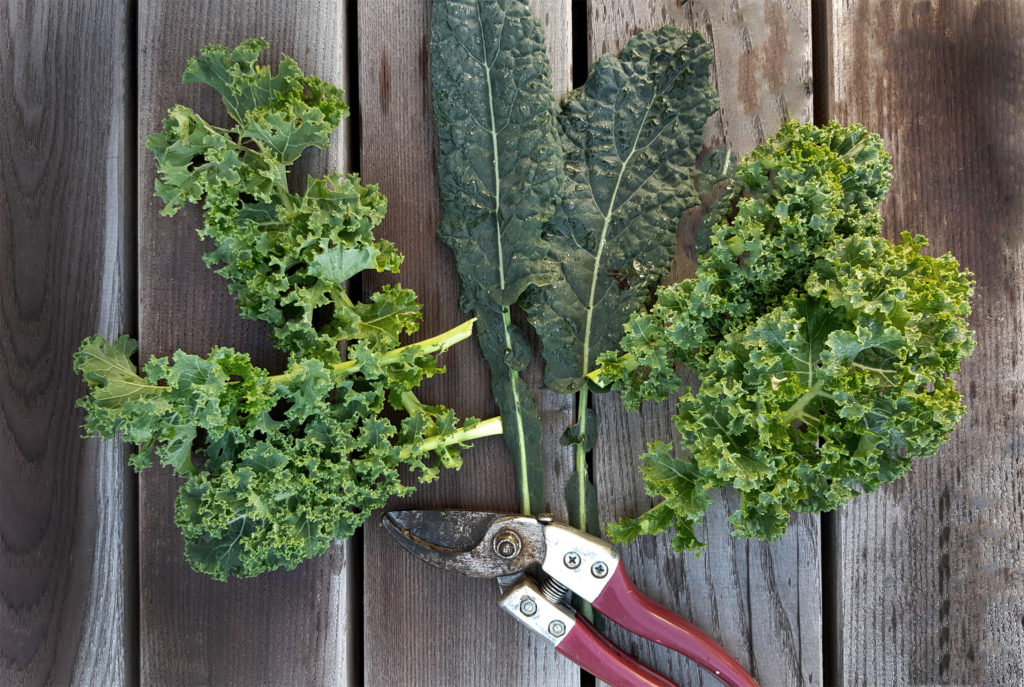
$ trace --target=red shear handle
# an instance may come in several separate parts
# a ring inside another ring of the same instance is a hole
[[[632,632],[676,651],[690,658],[731,687],[758,687],[757,683],[736,660],[722,647],[696,627],[639,592],[626,574],[624,566],[620,564],[600,594],[593,602],[593,607],[621,626]]]
[[[575,625],[557,646],[556,650],[601,680],[615,687],[677,687],[675,684],[635,659],[610,642],[602,635],[581,615],[577,614]]]

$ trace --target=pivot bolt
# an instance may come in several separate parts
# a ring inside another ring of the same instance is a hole
[[[548,524],[554,521],[554,517],[552,513],[544,512],[546,513],[539,513],[536,517],[539,522],[543,524]]]
[[[521,613],[526,616],[533,616],[537,611],[537,605],[534,599],[528,596],[525,596],[521,599],[520,608]]]
[[[563,622],[559,620],[553,620],[549,625],[548,629],[550,634],[555,637],[561,637],[565,632],[565,626]]]
[[[565,566],[570,569],[575,569],[579,567],[581,562],[580,555],[575,551],[571,551],[566,553],[563,560]]]
[[[498,533],[494,540],[493,547],[496,554],[503,559],[511,559],[519,554],[522,548],[522,543],[520,538],[515,532],[506,529]]]
[[[591,570],[593,576],[597,578],[603,578],[607,575],[608,571],[608,567],[603,561],[598,561],[593,564]]]

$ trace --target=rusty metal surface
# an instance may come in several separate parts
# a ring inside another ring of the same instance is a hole
[[[438,510],[387,511],[381,519],[382,526],[409,552],[431,565],[472,577],[500,577],[513,575],[543,561],[546,553],[544,526],[534,517],[467,511]]]

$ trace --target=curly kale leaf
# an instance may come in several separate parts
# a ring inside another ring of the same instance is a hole
[[[878,207],[889,182],[889,163],[878,137],[857,126],[789,124],[744,160],[708,223],[709,250],[700,256],[696,277],[661,289],[653,310],[630,318],[622,344],[627,355],[605,354],[601,379],[616,381],[627,405],[665,396],[681,384],[673,363],[684,362],[700,375],[700,387],[681,394],[675,419],[687,455],[676,458],[666,444],[653,444],[642,460],[646,489],[666,499],[652,511],[609,527],[611,537],[622,540],[676,526],[676,549],[700,548],[693,527],[702,519],[709,500],[698,493],[730,485],[740,493],[741,507],[730,518],[737,536],[774,540],[785,532],[791,511],[824,512],[907,473],[914,458],[934,455],[965,412],[951,377],[975,345],[966,321],[973,282],[950,254],[937,258],[920,254],[927,240],[905,233],[896,245],[877,235],[881,222]]]
[[[383,220],[387,201],[375,186],[362,186],[357,175],[329,174],[319,179],[307,179],[303,193],[293,193],[288,186],[289,167],[307,147],[327,147],[330,134],[348,112],[340,89],[300,72],[294,60],[283,58],[276,76],[254,62],[267,43],[252,38],[232,51],[212,45],[190,61],[183,80],[205,83],[217,90],[236,125],[230,128],[215,127],[186,106],[176,105],[169,112],[161,131],[146,138],[157,163],[156,193],[166,204],[162,214],[172,216],[186,203],[202,204],[205,222],[198,233],[215,244],[203,259],[228,281],[243,317],[269,322],[276,346],[295,357],[315,357],[329,363],[340,361],[339,340],[361,339],[379,351],[395,347],[402,332],[412,333],[419,327],[420,309],[411,290],[388,286],[365,303],[352,303],[343,283],[364,268],[397,272],[402,260],[390,242],[375,239],[371,230]]]
[[[92,391],[78,402],[87,412],[86,431],[108,439],[117,436],[141,446],[131,461],[137,470],[150,466],[152,453],[187,480],[180,488],[174,516],[186,539],[186,554],[195,569],[219,579],[254,575],[283,566],[290,569],[306,558],[322,553],[333,539],[346,538],[392,495],[405,495],[413,489],[400,481],[399,467],[405,465],[422,481],[435,480],[441,467],[460,467],[459,447],[476,437],[495,432],[495,424],[470,419],[460,424],[450,409],[419,404],[410,393],[424,377],[437,373],[436,353],[472,331],[466,324],[443,341],[430,340],[381,354],[357,343],[348,361],[333,365],[306,358],[282,374],[272,375],[251,363],[247,354],[216,347],[206,359],[178,351],[172,358],[151,358],[139,376],[129,358],[137,344],[125,335],[110,344],[98,336],[88,337],[75,357],[75,367]],[[385,404],[408,415],[398,423],[383,415]]]
[[[216,128],[184,106],[173,106],[161,130],[146,141],[157,160],[157,194],[167,203],[164,213],[172,216],[186,203],[201,204],[205,213],[200,235],[214,242],[204,261],[227,279],[244,316],[270,322],[276,345],[290,355],[287,371],[274,375],[252,364],[247,354],[217,347],[205,358],[179,351],[172,358],[152,357],[139,373],[131,359],[138,345],[127,336],[110,343],[97,336],[85,339],[73,362],[91,391],[78,404],[86,410],[85,431],[108,439],[118,436],[141,447],[130,461],[137,470],[152,466],[152,455],[183,478],[174,514],[186,540],[186,555],[195,569],[222,580],[295,565],[324,551],[332,540],[347,537],[390,497],[413,490],[399,479],[402,466],[423,482],[436,478],[442,467],[457,468],[465,441],[501,432],[500,421],[459,420],[446,407],[421,404],[413,392],[423,379],[441,372],[436,355],[472,334],[472,321],[430,339],[398,348],[399,334],[417,330],[421,310],[412,291],[390,286],[353,304],[343,282],[364,269],[396,270],[402,260],[390,243],[375,240],[371,231],[383,218],[386,199],[373,187],[363,186],[356,175],[308,179],[303,193],[289,191],[288,167],[309,146],[323,147],[346,110],[340,89],[302,74],[292,60],[284,58],[276,75],[254,62],[267,43],[252,39],[231,51],[214,45],[190,62],[184,80],[204,82],[219,91],[236,127]],[[384,415],[386,404],[404,420]]]

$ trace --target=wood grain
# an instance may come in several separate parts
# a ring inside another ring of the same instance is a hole
[[[118,443],[79,438],[83,415],[73,404],[85,388],[72,370],[72,355],[84,337],[97,331],[109,337],[133,326],[133,184],[131,180],[133,121],[130,109],[127,2],[82,2],[69,7],[15,0],[0,7],[0,206],[0,445],[0,588],[0,683],[11,685],[120,685],[132,682],[136,671],[134,544],[134,481],[126,468],[126,452]]]
[[[142,147],[145,135],[156,130],[164,113],[173,103],[183,102],[217,123],[227,123],[223,107],[210,88],[180,82],[186,60],[210,42],[235,45],[249,36],[263,36],[272,44],[265,59],[276,62],[282,52],[295,58],[303,70],[336,83],[345,83],[347,42],[344,5],[336,2],[216,2],[182,3],[169,0],[142,5],[139,20],[139,165],[140,263],[139,267],[140,333],[143,356],[169,354],[177,348],[203,354],[215,343],[250,352],[257,364],[283,368],[283,357],[273,349],[265,326],[240,319],[223,280],[204,267],[200,256],[204,249],[193,232],[202,220],[194,207],[172,219],[159,217],[160,202],[150,194],[155,172],[150,154]],[[146,684],[339,685],[356,683],[350,627],[349,546],[336,544],[325,555],[290,571],[221,583],[191,571],[183,556],[183,541],[173,522],[173,501],[179,481],[164,468],[143,475],[140,498],[141,679]],[[345,131],[334,136],[330,152],[303,157],[299,175],[345,168],[347,144]]]
[[[546,388],[543,382],[543,363],[540,340],[533,331],[523,311],[516,307],[513,311],[514,322],[528,334],[535,355],[531,363],[523,372],[524,379],[534,394],[541,420],[542,432],[540,449],[544,460],[546,509],[563,522],[568,522],[568,510],[565,497],[565,486],[575,467],[574,447],[561,444],[561,438],[566,428],[573,424],[575,412],[575,399],[573,395],[559,394]],[[531,9],[542,25],[552,72],[552,91],[558,99],[573,87],[573,69],[572,50],[574,26],[580,26],[579,5],[574,9],[570,0],[531,0]]]
[[[70,356],[84,336],[138,331],[145,355],[231,344],[269,366],[281,365],[262,326],[240,319],[222,280],[202,266],[196,211],[162,219],[151,193],[154,169],[143,141],[175,101],[223,123],[221,103],[199,86],[179,83],[185,60],[207,43],[263,35],[308,71],[347,84],[354,3],[328,0],[203,2],[98,0],[76,3],[13,1],[0,6],[0,410],[0,683],[16,685],[229,684],[424,685],[578,685],[580,672],[497,610],[494,583],[442,573],[411,559],[371,524],[360,547],[343,544],[297,570],[222,585],[189,570],[171,512],[177,481],[164,470],[143,476],[138,507],[123,445],[78,438],[82,418],[73,401],[84,389],[71,371]],[[826,114],[880,131],[894,156],[895,180],[885,211],[889,237],[904,229],[929,235],[933,255],[950,250],[977,276],[974,325],[979,346],[959,377],[969,414],[937,458],[920,462],[908,477],[846,507],[834,517],[835,543],[825,554],[832,567],[829,675],[842,685],[1024,685],[1024,175],[1024,6],[1017,0],[835,1],[819,3],[827,27]],[[767,546],[730,539],[726,519],[737,499],[728,493],[713,506],[703,534],[710,544],[701,558],[670,553],[666,537],[646,538],[623,551],[638,587],[691,619],[735,653],[766,686],[823,683],[819,519],[797,517],[785,539]],[[424,337],[461,322],[453,259],[434,235],[439,219],[427,57],[427,4],[379,0],[359,4],[359,76],[362,172],[389,195],[392,208],[382,230],[409,258],[399,281],[417,289],[425,305]],[[714,44],[722,109],[705,128],[705,144],[745,152],[772,133],[784,118],[811,119],[810,1],[604,0],[587,4],[590,57],[619,48],[633,32],[667,22],[698,29]],[[672,435],[671,406],[650,404],[628,415],[613,396],[595,398],[601,436],[593,455],[602,522],[649,507],[634,467],[646,441]],[[466,466],[400,504],[512,510],[516,503],[507,449],[496,437],[465,453]],[[493,414],[484,364],[468,342],[445,354],[449,372],[428,384],[425,397],[483,417]],[[565,397],[540,391],[550,508],[564,515],[562,490],[573,456],[556,442],[573,409]],[[556,92],[571,84],[573,25],[571,0],[532,0],[546,29]],[[613,641],[683,684],[718,686],[684,660],[609,626]],[[339,133],[330,152],[301,160],[310,172],[353,168],[352,129]],[[695,209],[683,220],[672,279],[692,274]],[[364,556],[363,589],[351,586]],[[539,366],[528,377],[539,388]]]
[[[469,579],[431,567],[409,556],[379,528],[371,525],[364,528],[365,683],[383,687],[425,685],[577,685],[579,670],[497,608],[498,588],[491,580]],[[429,72],[429,4],[392,1],[359,4],[359,86],[361,105],[361,172],[365,180],[379,184],[389,199],[388,216],[378,231],[408,257],[398,280],[417,292],[423,305],[423,337],[439,333],[468,317],[457,308],[459,287],[452,252],[435,238],[440,216],[436,175],[436,136],[432,117]],[[507,511],[517,508],[511,460],[501,438],[484,439],[465,453],[462,471],[443,474],[438,482],[420,487],[414,496],[394,503],[395,507],[447,507]],[[424,400],[448,403],[462,415],[489,417],[497,413],[490,394],[486,367],[475,344],[457,345],[443,357],[449,372],[423,385]],[[538,2],[533,5],[548,28],[548,39],[568,46],[568,2]],[[560,410],[555,399],[540,398],[546,422],[555,422]],[[382,282],[364,278],[364,296]],[[555,60],[569,55],[568,48],[550,51]],[[549,487],[552,503],[557,506],[561,491]],[[555,71],[568,71],[563,61]]]
[[[978,345],[958,379],[968,411],[962,425],[934,459],[919,461],[907,477],[840,510],[835,550],[837,606],[839,613],[837,682],[851,685],[894,684],[1024,685],[1024,273],[1024,5],[1014,0],[986,2],[880,3],[864,1],[835,3],[828,21],[831,65],[829,116],[844,121],[859,121],[882,135],[894,161],[894,180],[884,211],[888,237],[907,231],[928,235],[931,255],[951,251],[977,278],[972,321]]]
[[[709,511],[702,539],[708,543],[700,558],[672,553],[668,536],[646,537],[623,549],[623,558],[639,588],[656,600],[681,613],[725,646],[764,685],[822,684],[820,541],[818,517],[795,516],[786,537],[771,544],[730,538],[727,516],[739,506],[735,492],[720,494]],[[632,34],[667,23],[700,31],[715,49],[715,66],[712,77],[721,99],[721,110],[705,125],[705,148],[725,146],[742,155],[772,134],[785,119],[809,120],[812,114],[811,85],[810,7],[808,2],[717,2],[692,0],[680,8],[676,2],[618,0],[593,4],[590,17],[590,45],[594,56],[619,49]],[[595,397],[599,434],[592,458],[602,524],[620,517],[637,515],[654,504],[643,492],[637,458],[649,441],[677,436],[672,423],[674,403],[646,404],[636,414],[624,411],[616,393]],[[677,654],[633,637],[612,625],[607,633],[616,643],[681,684],[718,685],[717,680]],[[670,280],[693,275],[693,240],[702,210],[689,211],[681,224],[675,265]]]

